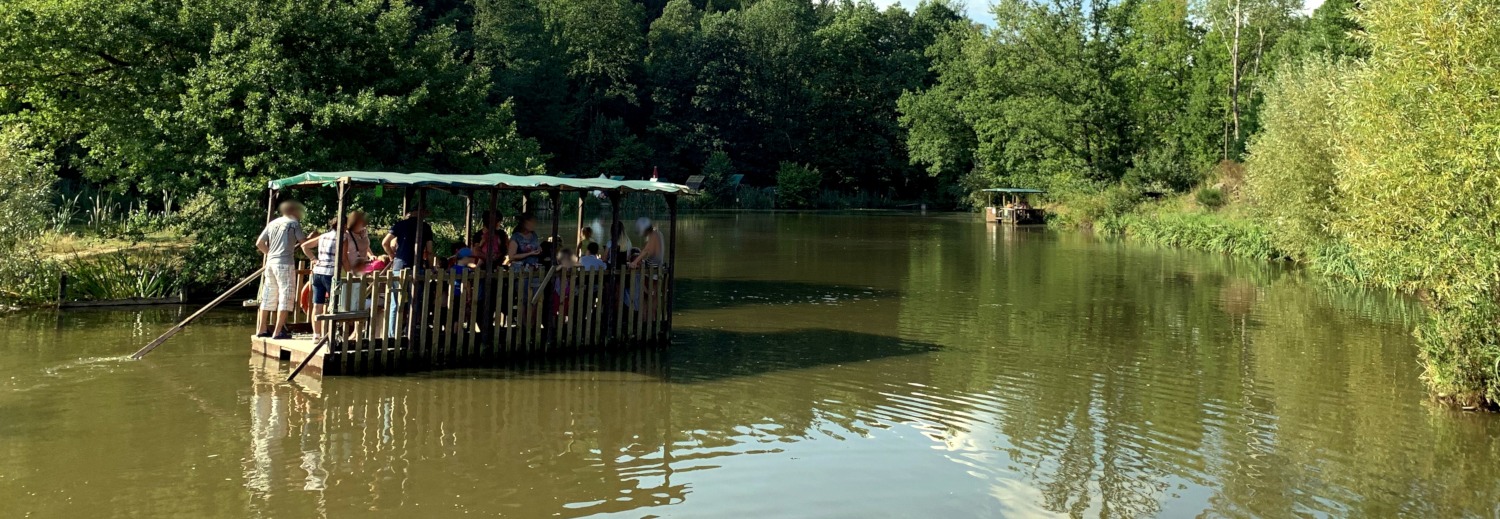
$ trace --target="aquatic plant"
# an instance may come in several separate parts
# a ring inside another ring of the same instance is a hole
[[[61,295],[64,300],[80,301],[143,298],[163,298],[176,294],[183,286],[182,261],[167,251],[149,250],[145,252],[134,251],[86,256],[76,255],[56,265],[68,276],[66,291]]]

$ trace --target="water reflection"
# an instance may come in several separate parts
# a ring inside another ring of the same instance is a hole
[[[1409,330],[1421,310],[1391,293],[1341,288],[1269,265],[1049,232],[1015,232],[962,219],[907,216],[730,215],[686,220],[682,277],[694,294],[681,300],[676,343],[668,350],[539,362],[500,370],[443,371],[400,377],[285,379],[287,366],[257,358],[244,367],[248,313],[218,312],[147,363],[111,361],[171,324],[177,314],[148,312],[56,313],[10,318],[0,329],[0,357],[16,364],[0,388],[0,510],[64,515],[303,516],[770,516],[1075,517],[1500,516],[1500,419],[1426,406]]]

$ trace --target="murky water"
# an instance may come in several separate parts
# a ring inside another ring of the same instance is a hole
[[[1409,329],[1419,310],[1390,293],[1345,289],[1264,264],[1094,240],[1080,235],[1003,229],[952,216],[755,215],[694,217],[683,224],[677,339],[670,350],[483,371],[444,371],[403,377],[284,380],[287,366],[250,357],[246,336],[253,316],[238,309],[217,311],[140,363],[122,358],[185,314],[185,309],[36,312],[0,318],[0,517],[45,517],[590,516],[775,517],[1295,516],[1496,516],[1500,510],[1500,419],[1427,405]]]

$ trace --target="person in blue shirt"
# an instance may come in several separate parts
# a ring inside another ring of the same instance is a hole
[[[581,269],[586,271],[599,270],[603,270],[607,268],[607,264],[598,256],[599,252],[599,244],[595,242],[589,242],[586,246],[586,253],[580,257],[578,264]]]

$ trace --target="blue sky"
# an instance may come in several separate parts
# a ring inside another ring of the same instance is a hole
[[[966,0],[967,13],[970,18],[986,25],[993,25],[994,18],[989,9],[990,0]],[[883,7],[896,4],[902,5],[908,10],[913,10],[922,0],[871,0],[877,5]],[[1322,4],[1324,0],[1304,0],[1304,11],[1309,13]]]

